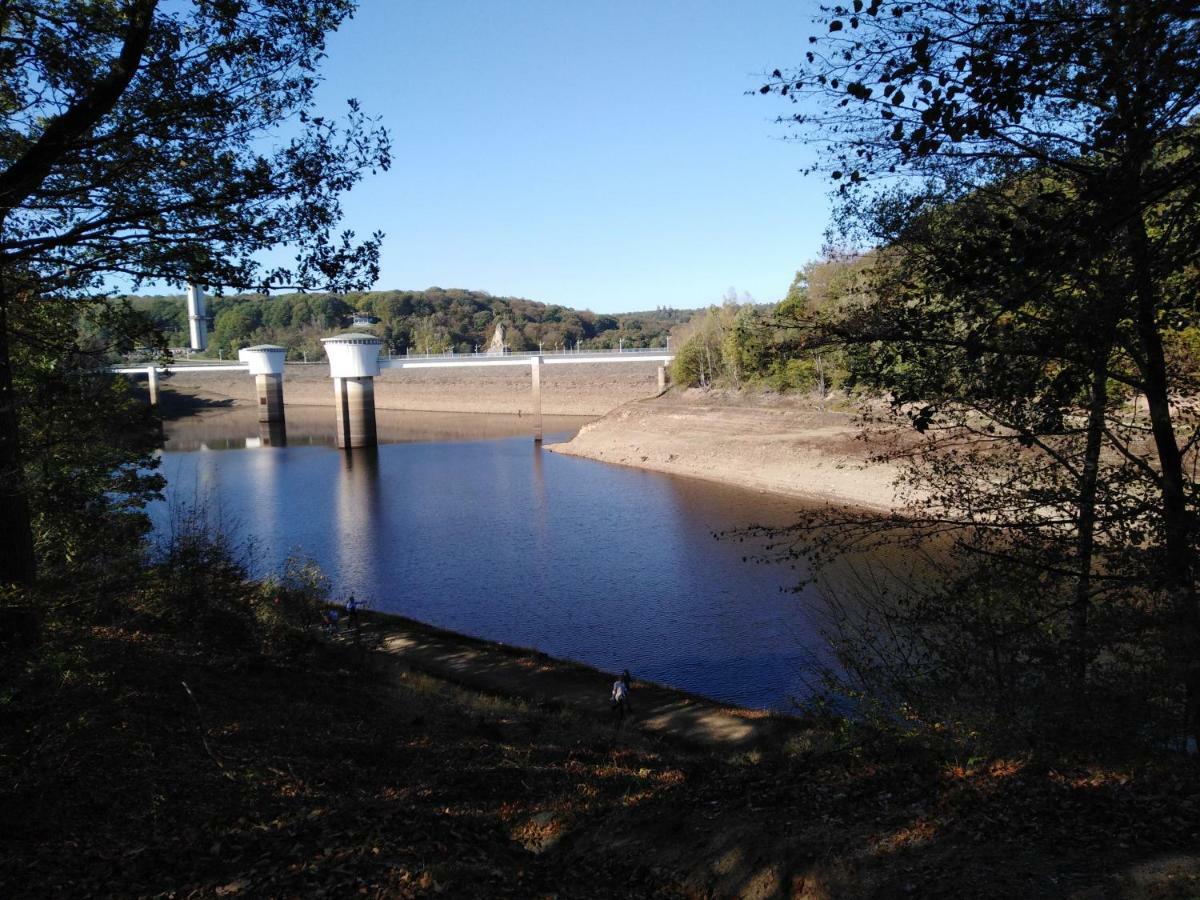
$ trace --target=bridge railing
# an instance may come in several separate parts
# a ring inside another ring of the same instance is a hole
[[[609,356],[633,356],[642,355],[655,356],[672,355],[668,347],[652,348],[602,349],[579,349],[532,351],[523,351],[499,353],[482,351],[476,351],[469,353],[460,353],[453,351],[434,353],[381,354],[381,359],[436,360],[445,359],[484,359],[505,358],[528,359],[540,357]]]
[[[624,349],[529,351],[498,353],[477,352],[467,353],[448,352],[429,354],[380,355],[380,362],[390,369],[387,363],[420,362],[464,362],[477,361],[483,363],[503,360],[526,361],[540,357],[545,360],[571,360],[620,359],[632,362],[641,357],[658,360],[673,356],[669,348],[632,348]],[[248,364],[229,361],[191,359],[178,363],[163,364],[158,362],[149,362],[110,367],[104,371],[125,374],[145,374],[152,368],[159,372],[217,372],[248,371]],[[288,361],[287,365],[328,366],[328,360]]]

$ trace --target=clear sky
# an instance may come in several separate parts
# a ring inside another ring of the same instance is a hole
[[[810,150],[781,138],[787,132],[772,120],[789,109],[779,99],[752,95],[764,72],[799,60],[807,46],[813,2],[738,4],[716,0],[361,0],[358,14],[330,41],[320,102],[324,111],[335,112],[347,96],[357,97],[369,113],[382,115],[394,138],[394,168],[367,180],[345,199],[346,224],[364,235],[378,228],[386,232],[378,289],[468,288],[604,312],[714,303],[731,286],[761,302],[781,299],[797,268],[818,254],[828,216],[827,182],[798,173]]]

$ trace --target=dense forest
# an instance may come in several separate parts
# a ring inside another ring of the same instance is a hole
[[[375,291],[338,294],[322,293],[209,297],[210,343],[208,355],[229,357],[242,347],[268,342],[287,346],[291,360],[322,358],[321,338],[350,325],[355,314],[373,318],[370,329],[384,340],[387,351],[394,354],[455,352],[469,353],[487,346],[497,323],[504,323],[507,346],[513,351],[572,348],[582,343],[587,349],[664,346],[672,328],[689,320],[693,310],[664,309],[608,315],[516,298],[493,296],[484,292],[433,287],[423,291]],[[131,297],[133,308],[147,315],[171,348],[187,346],[186,304],[182,295]]]

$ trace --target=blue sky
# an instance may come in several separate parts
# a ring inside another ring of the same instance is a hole
[[[672,306],[691,307],[717,301],[730,286],[763,302],[782,298],[796,269],[818,254],[829,212],[827,181],[798,172],[811,152],[801,144],[781,140],[786,131],[772,120],[788,109],[776,98],[749,96],[769,69],[799,60],[806,48],[814,3],[628,2],[457,0],[361,0],[358,15],[330,40],[320,101],[325,112],[341,111],[343,98],[357,96],[369,113],[382,115],[394,138],[394,168],[367,180],[345,199],[346,224],[359,232],[386,231],[379,289],[468,288],[605,312]]]

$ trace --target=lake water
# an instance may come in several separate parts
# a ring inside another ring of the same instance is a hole
[[[159,529],[168,527],[170,502],[203,498],[227,529],[254,542],[256,575],[274,571],[296,549],[314,557],[331,579],[337,598],[353,592],[373,607],[476,636],[528,647],[663,683],[742,705],[787,709],[791,698],[804,695],[804,662],[821,647],[805,611],[809,594],[790,592],[796,572],[742,561],[749,545],[713,537],[713,532],[751,523],[785,523],[799,502],[697,480],[647,472],[544,452],[532,443],[528,418],[379,411],[379,449],[344,452],[332,447],[332,409],[289,410],[285,446],[260,431],[252,410],[237,410],[167,422],[162,471],[169,480],[168,501],[151,510]],[[584,420],[546,417],[547,442],[568,439]]]

